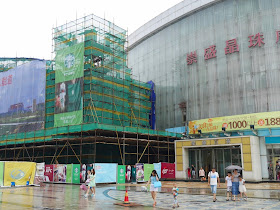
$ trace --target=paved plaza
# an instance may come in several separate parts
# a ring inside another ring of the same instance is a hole
[[[80,190],[79,185],[53,184],[45,184],[40,187],[3,188],[0,189],[0,209],[7,209],[11,210],[16,209],[69,209],[73,210],[76,209],[172,209],[173,199],[171,192],[171,188],[169,186],[173,182],[165,182],[162,189],[162,192],[158,193],[158,204],[156,208],[151,207],[153,203],[149,192],[141,192],[141,185],[131,185],[127,186],[121,185],[99,185],[96,190],[96,196],[94,197],[84,198],[84,193]],[[178,200],[181,206],[177,209],[261,209],[280,209],[280,200],[275,198],[271,199],[269,198],[249,197],[247,201],[225,201],[223,189],[220,189],[217,197],[218,201],[214,204],[207,188],[203,188],[206,183],[181,183],[181,185],[188,185],[188,188],[181,186]],[[128,189],[129,199],[131,202],[135,202],[144,206],[131,208],[117,206],[113,203],[120,202],[124,199],[125,189]],[[247,191],[262,191],[266,192],[275,191],[279,191],[276,189],[253,189]],[[264,184],[254,184],[255,188],[258,186],[263,187]],[[190,186],[197,186],[197,188],[190,189]],[[272,183],[272,188],[275,188]],[[265,184],[268,186],[271,184]],[[250,195],[255,195],[254,193]]]

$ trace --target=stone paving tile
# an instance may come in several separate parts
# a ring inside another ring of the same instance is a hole
[[[249,198],[248,201],[240,200],[242,201],[225,201],[225,197],[219,196],[217,197],[218,201],[214,203],[212,200],[212,196],[204,195],[185,195],[179,194],[178,200],[180,205],[180,209],[240,209],[280,209],[280,202],[275,199],[259,199]],[[153,202],[149,192],[138,192],[128,191],[130,201],[142,204],[148,206],[152,206]],[[157,193],[157,209],[168,209],[172,208],[173,202],[173,197],[171,194],[163,193]],[[107,193],[110,197],[122,200],[124,195],[124,191],[111,190]]]

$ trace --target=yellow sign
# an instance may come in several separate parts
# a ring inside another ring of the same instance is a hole
[[[30,184],[33,184],[34,179],[35,175],[36,167],[36,163],[32,162],[5,162],[4,179],[4,186],[11,186],[11,182],[15,182],[15,185],[26,185],[26,184],[28,180]]]
[[[280,127],[280,111],[276,111],[278,112],[268,112],[249,114],[228,116],[213,118],[198,120],[189,122],[189,134],[198,134],[198,130],[201,130],[202,133],[221,132],[222,132],[222,127],[224,127],[227,131],[248,130],[250,129],[250,125],[254,125],[254,128],[257,129],[267,128]]]

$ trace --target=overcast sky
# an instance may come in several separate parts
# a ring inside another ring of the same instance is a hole
[[[167,9],[182,1],[183,0],[95,0],[22,0],[1,0],[0,23],[0,57],[31,57],[49,59],[51,58],[52,42],[52,27],[64,24],[68,21],[75,20],[77,15],[78,18],[91,14],[103,17],[108,20],[125,29],[128,29],[129,35],[138,28]]]

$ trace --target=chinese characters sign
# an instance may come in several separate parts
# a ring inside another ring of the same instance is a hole
[[[190,121],[188,126],[189,128],[189,134],[198,134],[198,130],[201,130],[202,133],[221,132],[223,127],[228,131],[241,130],[250,130],[250,125],[254,125],[255,130],[256,129],[268,128],[279,127],[280,125],[280,111],[276,111],[278,112],[269,112],[259,113],[240,115],[229,116],[213,118],[205,119],[194,121]]]
[[[12,81],[13,75],[8,75],[10,76],[5,76],[1,78],[0,79],[0,88],[2,86],[11,85],[12,83]]]
[[[248,39],[249,44],[248,46],[249,48],[257,46],[261,47],[262,46],[265,44],[264,39],[264,35],[260,33],[256,33],[258,34],[248,36],[249,41]],[[237,52],[239,52],[239,46],[236,38],[234,39],[228,40],[225,42],[225,46],[224,51],[225,51],[225,55],[231,54]],[[217,52],[216,45],[210,45],[208,48],[204,49],[204,60],[206,60],[217,57],[216,54]],[[197,54],[195,50],[194,52],[188,53],[187,54],[187,65],[192,65],[193,63],[197,63]],[[280,31],[276,31],[276,43],[278,43],[280,38]]]

